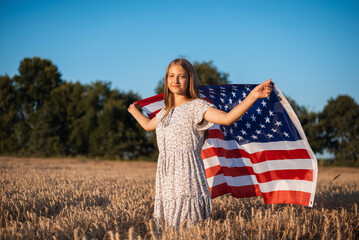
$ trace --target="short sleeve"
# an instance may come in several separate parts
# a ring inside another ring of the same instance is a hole
[[[162,119],[164,116],[166,112],[165,109],[165,107],[163,107],[156,115],[157,121],[163,120]]]
[[[194,121],[195,127],[198,131],[202,131],[206,130],[214,125],[214,124],[203,119],[203,117],[204,113],[211,107],[215,107],[214,105],[202,99],[197,99],[193,110],[194,114]],[[203,123],[199,125],[202,121],[203,120]]]

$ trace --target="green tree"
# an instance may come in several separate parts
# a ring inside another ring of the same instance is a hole
[[[309,111],[305,106],[301,106],[297,104],[294,100],[289,97],[285,96],[298,117],[299,121],[300,121],[307,138],[310,145],[312,149],[315,153],[323,153],[324,148],[323,145],[323,139],[318,136],[318,126],[319,114],[315,112]]]
[[[153,151],[154,147],[150,140],[148,135],[127,112],[127,106],[140,98],[137,94],[120,92],[116,89],[111,90],[109,82],[98,81],[88,85],[83,85],[79,83],[69,83],[62,80],[56,66],[49,60],[33,57],[35,58],[26,58],[20,62],[19,73],[11,79],[7,76],[0,76],[0,154],[15,154],[31,156],[53,156],[76,155],[112,158],[135,158],[141,156],[148,156]]]
[[[57,68],[50,60],[34,57],[32,58],[25,58],[21,61],[18,70],[20,75],[16,75],[12,78],[15,85],[18,106],[17,107],[17,119],[15,129],[15,134],[18,144],[21,148],[18,152],[26,155],[30,154],[29,149],[30,149],[29,142],[30,137],[32,137],[31,144],[37,144],[32,132],[39,123],[44,113],[45,112],[37,113],[43,105],[50,97],[51,91],[61,85],[63,82]],[[34,149],[34,145],[30,148]]]
[[[213,61],[203,62],[199,62],[195,61],[193,64],[197,77],[200,86],[213,85],[226,84],[230,83],[229,82],[228,78],[230,74],[222,72],[218,71],[217,67],[213,65]],[[156,94],[164,93],[163,92],[164,82],[164,78],[163,78],[157,83],[157,87],[155,89]]]
[[[323,145],[327,150],[329,152],[335,154],[335,164],[339,165],[354,166],[359,166],[359,160],[358,162],[359,154],[359,107],[353,98],[347,95],[341,95],[334,99],[332,97],[319,115],[318,130],[318,134],[323,140]]]
[[[228,84],[229,82],[228,78],[230,74],[218,71],[217,67],[214,66],[212,61],[205,62],[205,61],[200,63],[200,62],[195,61],[193,65],[196,72],[199,83],[201,86],[212,85]]]
[[[56,123],[57,119],[55,114],[51,105],[46,102],[41,109],[37,111],[38,120],[34,124],[30,134],[29,141],[29,147],[28,151],[31,156],[44,157],[58,156],[65,155],[63,143],[61,141],[59,133],[61,133],[62,127],[58,128]]]
[[[128,113],[127,108],[130,104],[139,99],[139,96],[131,92],[128,93],[120,92],[116,89],[109,92],[104,98],[102,103],[103,109],[97,114],[98,120],[98,127],[91,132],[90,139],[90,156],[104,156],[107,158],[129,158],[131,159],[146,155],[153,150],[153,146],[149,141],[146,133]]]
[[[11,154],[16,152],[16,148],[17,144],[16,145],[15,126],[16,118],[17,114],[16,93],[13,82],[6,74],[5,76],[0,76],[0,154]]]
[[[61,79],[61,75],[58,71],[57,67],[53,65],[51,61],[46,59],[42,59],[38,57],[31,58],[24,58],[23,62],[22,60],[18,69],[19,75],[14,76],[14,80],[17,91],[21,93],[19,96],[22,103],[23,104],[22,108],[25,114],[30,114],[37,111],[49,97],[51,91],[61,85],[63,82]]]
[[[68,153],[74,156],[79,155],[88,156],[88,145],[89,131],[91,130],[91,126],[88,126],[88,120],[86,120],[89,116],[87,112],[89,105],[86,99],[89,86],[84,86],[78,82],[74,84],[67,84],[66,88],[63,93],[67,95],[66,103],[67,117],[67,126],[69,133],[66,141],[66,145],[68,149]],[[93,114],[90,115],[93,117]],[[92,111],[89,112],[92,113]]]
[[[83,92],[83,88],[81,84],[77,83],[66,83],[66,82],[51,91],[49,98],[37,112],[38,119],[34,125],[29,138],[29,150],[31,155],[44,156],[60,156],[72,154],[75,148],[69,141],[70,134],[72,129],[70,129],[73,125],[73,121],[75,121],[80,114],[78,113],[78,109],[85,109],[82,105],[81,96]],[[80,97],[77,96],[80,91]],[[77,137],[81,138],[82,134]]]

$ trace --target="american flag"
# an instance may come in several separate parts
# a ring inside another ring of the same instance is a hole
[[[257,100],[241,119],[230,126],[215,125],[209,129],[209,137],[204,143],[201,154],[204,163],[208,184],[213,198],[229,193],[234,197],[242,198],[246,197],[261,196],[267,204],[282,203],[298,204],[313,207],[317,178],[317,160],[309,145],[299,120],[288,102],[276,85],[269,97]],[[241,102],[256,85],[231,84],[229,85],[203,86],[199,88],[201,98],[213,103],[219,109],[228,112]],[[137,102],[151,119],[164,107],[163,93]]]

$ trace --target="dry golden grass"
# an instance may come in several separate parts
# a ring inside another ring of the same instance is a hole
[[[91,161],[72,159],[33,159],[0,157],[0,239],[312,239],[359,239],[359,217],[357,208],[359,197],[359,169],[325,167],[319,169],[318,184],[314,208],[310,208],[296,205],[266,205],[260,197],[245,199],[237,199],[227,195],[213,200],[214,206],[211,219],[202,222],[191,228],[181,227],[178,231],[166,228],[160,237],[155,235],[152,217],[154,202],[154,185],[156,164],[148,162],[125,162]]]

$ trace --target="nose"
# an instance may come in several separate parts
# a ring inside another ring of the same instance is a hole
[[[174,83],[179,84],[180,83],[179,78],[179,76],[178,76],[176,77],[175,78]]]

